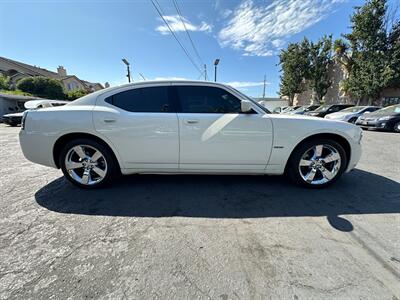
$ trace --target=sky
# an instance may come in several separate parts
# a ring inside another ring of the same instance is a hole
[[[332,34],[334,38],[340,37],[341,33],[349,32],[350,21],[349,17],[353,12],[353,7],[364,4],[363,0],[177,0],[153,0],[167,23],[186,50],[186,55],[153,5],[151,0],[0,0],[0,56],[49,69],[55,71],[60,64],[66,68],[67,73],[92,82],[109,83],[113,86],[127,82],[126,67],[120,59],[125,58],[130,62],[133,81],[143,80],[139,73],[147,80],[177,78],[194,80],[204,79],[203,64],[207,65],[208,80],[214,80],[214,59],[220,58],[217,81],[230,84],[253,97],[262,97],[264,75],[266,75],[266,97],[278,97],[280,71],[278,54],[288,43],[301,41],[305,36],[312,40],[316,40],[325,34]]]

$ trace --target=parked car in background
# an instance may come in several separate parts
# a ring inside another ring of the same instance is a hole
[[[330,185],[344,173],[353,169],[360,159],[362,130],[351,124],[314,118],[273,114],[253,100],[230,86],[217,83],[193,81],[145,81],[105,89],[90,94],[61,107],[55,107],[25,112],[20,137],[20,144],[26,158],[36,163],[61,169],[68,180],[80,187],[95,188],[109,182],[118,174],[158,173],[201,174],[287,174],[295,183],[306,187],[321,188]]]
[[[330,105],[323,105],[314,110],[315,111],[306,112],[304,115],[319,117],[323,118],[327,115],[331,113],[337,112],[342,110],[346,108],[354,106],[355,105],[345,104],[334,104]]]
[[[397,105],[389,106],[368,114],[364,114],[358,118],[355,124],[361,126],[362,128],[369,129],[369,128],[374,129],[388,130],[391,131],[400,132],[400,104]]]
[[[54,100],[33,100],[25,102],[24,107],[27,109],[38,109],[42,108],[60,106],[64,105],[70,101]],[[11,126],[16,126],[21,124],[24,112],[17,112],[19,113],[15,113],[7,114],[2,117],[2,121],[6,124],[10,125]]]
[[[313,111],[319,107],[321,105],[305,105],[300,107],[295,110],[292,111],[288,114],[293,114],[302,115],[306,113],[307,112]]]
[[[338,120],[347,122],[351,123],[355,123],[358,118],[362,115],[366,113],[370,113],[378,110],[382,108],[381,107],[375,106],[353,106],[355,107],[350,107],[342,110],[338,112],[329,114],[324,117],[327,119]]]
[[[278,107],[274,108],[272,112],[276,114],[279,114],[280,113],[288,107],[286,106],[280,106],[282,107]]]
[[[302,106],[289,106],[287,107],[281,111],[282,114],[286,114],[296,110]]]

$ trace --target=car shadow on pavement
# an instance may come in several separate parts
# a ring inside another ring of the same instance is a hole
[[[371,214],[400,213],[400,184],[390,179],[371,173],[355,169],[329,188],[321,190],[304,189],[289,184],[286,178],[278,176],[221,176],[199,175],[138,175],[122,177],[110,187],[97,190],[84,190],[73,186],[62,177],[53,181],[36,192],[35,197],[38,204],[48,209],[60,213],[71,214],[136,217],[172,217],[176,216],[210,218],[256,218],[277,217],[326,216],[330,224],[335,228],[342,231],[350,231],[354,228],[351,223],[341,216],[348,214]]]

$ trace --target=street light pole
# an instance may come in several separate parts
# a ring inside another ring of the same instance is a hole
[[[265,97],[266,83],[266,73],[264,76],[263,91],[263,100]]]
[[[215,77],[214,75],[214,80],[216,83],[217,79],[217,66],[219,63],[220,59],[215,59],[214,64],[215,69],[214,72]]]
[[[128,77],[128,81],[129,83],[131,82],[130,69],[130,65],[128,61],[124,58],[122,59],[123,63],[127,66],[127,74],[126,76]]]

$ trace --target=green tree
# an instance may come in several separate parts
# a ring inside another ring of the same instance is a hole
[[[79,89],[81,90],[76,90],[70,91],[66,93],[66,99],[71,101],[79,98],[84,96],[88,94],[89,93],[85,90]]]
[[[280,87],[280,95],[289,97],[289,105],[293,105],[293,102],[295,95],[304,91],[304,79],[308,70],[309,61],[308,58],[308,49],[297,43],[292,43],[288,45],[287,50],[282,50],[279,56],[280,60],[281,70],[282,71]]]
[[[65,99],[65,95],[63,91],[63,87],[61,83],[57,80],[45,77],[38,76],[36,77],[27,77],[20,80],[17,84],[17,89],[34,95],[40,97],[51,99]]]
[[[2,74],[0,74],[0,90],[10,90],[10,81],[9,77],[6,76]]]
[[[395,24],[394,24],[392,29],[388,36],[388,51],[387,55],[388,61],[388,65],[386,71],[388,78],[388,87],[400,88],[400,20]]]
[[[356,11],[351,18],[352,26],[352,32],[343,36],[349,41],[352,60],[351,69],[349,73],[349,77],[345,80],[344,85],[347,90],[353,98],[357,97],[358,103],[363,102],[367,102],[371,104],[378,99],[382,90],[388,82],[387,60],[386,56],[387,52],[387,39],[385,25],[385,18],[387,9],[386,0],[367,0],[365,5],[361,7],[356,7]]]
[[[308,42],[307,40],[303,41],[304,47],[308,47],[309,59],[309,67],[306,76],[309,85],[313,92],[313,103],[319,104],[327,92],[332,83],[329,76],[329,67],[332,61],[332,37],[325,36],[317,42]]]

